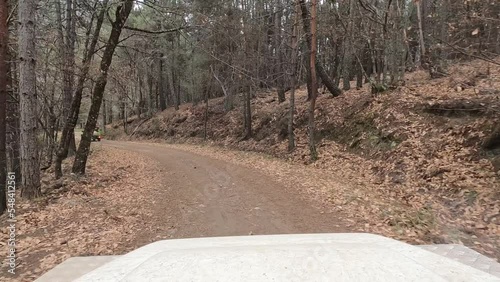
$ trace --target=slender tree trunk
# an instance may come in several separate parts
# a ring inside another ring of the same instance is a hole
[[[127,108],[125,103],[123,103],[122,113],[123,115],[122,123],[123,125],[123,129],[126,135],[127,134],[128,136],[128,132],[127,123],[128,125],[127,116]]]
[[[142,75],[140,74],[138,74],[138,82],[139,94],[138,113],[138,117],[141,118],[141,115],[144,111],[145,106],[144,108],[145,103],[143,95],[143,82]]]
[[[311,36],[310,17],[309,12],[307,8],[305,0],[297,0],[297,4],[300,6],[303,26],[304,32],[306,35],[306,52],[309,53],[311,52],[311,39],[310,34]],[[306,99],[310,100],[312,96],[312,85],[310,67],[310,56],[305,56],[304,60],[307,65],[306,78],[308,98]]]
[[[170,74],[169,78],[168,76],[168,81],[169,91],[171,96],[171,100],[170,100],[174,105],[175,110],[178,110],[179,108],[178,97],[176,89],[176,85],[175,80],[176,82],[176,75],[174,74],[174,70],[172,67],[172,72],[166,72]]]
[[[147,114],[148,112],[148,117],[150,117],[153,115],[154,109],[154,99],[153,78],[150,72],[148,72],[147,76],[148,92],[149,90],[148,101],[148,109]]]
[[[61,58],[62,62],[63,78],[63,91],[62,120],[66,121],[70,115],[73,92],[75,56],[74,52],[75,38],[75,25],[73,1],[71,0],[66,0],[66,13],[65,17],[66,19],[65,34],[63,31],[60,4],[59,0],[56,0],[56,12],[58,20],[59,45],[61,49],[62,54]],[[67,139],[68,145],[68,151],[69,155],[73,155],[76,149],[76,145],[75,141],[74,132],[72,131]]]
[[[220,86],[223,92],[224,96],[224,107],[226,112],[231,111],[233,106],[232,101],[232,97],[229,96],[232,94],[230,94],[225,86],[219,78],[215,73],[212,66],[210,66],[211,71],[213,76]]]
[[[328,74],[320,64],[321,63],[317,63],[316,66],[317,72],[325,86],[334,97],[341,95],[342,91],[338,87],[334,80],[328,76]],[[304,32],[308,35],[306,38],[307,48],[309,51],[312,45],[311,38],[310,33],[311,35],[311,25],[309,13],[306,5],[304,0],[297,0],[301,8],[301,12]],[[311,81],[310,72],[307,72],[308,94],[308,101],[312,98],[311,94],[313,91],[311,85]],[[310,66],[310,55],[305,59]]]
[[[181,76],[178,72],[176,75],[174,66],[176,66],[176,64],[174,64],[173,66],[172,64],[173,76],[175,73],[175,85],[176,89],[175,94],[175,109],[178,110],[179,110],[180,104],[182,103],[181,94]],[[178,51],[180,48],[180,35],[181,34],[177,33],[177,43],[175,51],[176,55],[179,51]]]
[[[64,126],[62,131],[60,144],[57,152],[55,166],[55,177],[58,178],[62,177],[62,162],[68,154],[69,146],[72,138],[74,141],[74,129],[78,121],[83,93],[85,81],[88,75],[90,68],[90,64],[96,48],[99,37],[102,24],[104,20],[104,16],[107,9],[108,0],[104,0],[95,27],[91,42],[82,62],[82,69],[77,84],[74,97],[73,97],[71,105],[70,115],[67,120],[64,121]],[[91,32],[91,28],[90,26],[87,35],[89,37]]]
[[[102,113],[102,133],[105,134],[106,132],[106,124],[107,118],[106,120],[107,113],[106,100],[103,98],[101,113]]]
[[[74,43],[73,32],[72,30],[74,26],[73,23],[73,0],[66,0],[66,22],[65,33],[64,48],[65,56],[63,57],[65,68],[64,66],[63,79],[64,83],[63,90],[63,120],[67,119],[70,111],[73,93],[73,82],[74,60]],[[55,1],[59,3],[59,0]]]
[[[39,151],[37,140],[37,111],[36,78],[36,57],[35,53],[36,29],[36,12],[37,0],[24,0],[19,2],[18,7],[19,33],[18,37],[19,59],[19,74],[20,128],[21,157],[22,185],[21,196],[30,199],[38,197],[41,193],[40,174]]]
[[[165,110],[167,106],[166,103],[166,95],[164,87],[165,82],[164,79],[163,60],[163,53],[160,54],[159,65],[159,78],[158,82],[159,98],[160,110],[163,111]]]
[[[275,49],[276,65],[275,70],[277,77],[277,81],[276,79],[277,86],[278,102],[280,103],[284,102],[286,98],[285,95],[285,78],[283,71],[284,69],[283,64],[284,66],[283,51],[281,45],[282,36],[281,27],[281,21],[283,8],[282,8],[280,0],[277,0],[276,6],[276,10],[274,18],[274,43]]]
[[[253,87],[252,86],[248,86],[245,92],[244,109],[244,117],[245,133],[243,139],[243,140],[247,140],[251,138],[252,136],[252,122],[251,103],[252,91]]]
[[[47,162],[43,169],[47,169],[51,167],[53,160],[55,147],[57,142],[56,133],[58,131],[57,127],[57,123],[58,119],[54,112],[54,106],[56,87],[56,83],[58,75],[57,76],[57,70],[54,74],[54,78],[52,82],[52,86],[50,92],[50,105],[48,105],[48,109],[46,110],[47,122],[47,147],[48,147],[46,156]]]
[[[107,116],[108,116],[108,124],[114,123],[113,122],[113,99],[111,99],[113,98],[109,99],[109,112]]]
[[[291,78],[290,103],[289,115],[288,128],[288,151],[290,152],[294,150],[295,146],[295,139],[293,123],[294,123],[295,101],[295,94],[297,77],[298,45],[298,29],[299,13],[299,9],[298,5],[295,5],[295,14],[292,35],[292,44],[291,42],[292,49],[292,53],[291,74]]]
[[[206,142],[207,138],[208,125],[209,109],[209,92],[207,88],[204,92],[205,103],[205,107],[204,124],[204,139]]]
[[[357,65],[356,70],[357,70],[356,75],[356,87],[358,90],[362,88],[363,84],[363,70],[362,65],[358,64],[355,65]]]
[[[310,102],[309,113],[309,146],[311,158],[313,161],[317,159],[318,155],[315,142],[315,118],[314,113],[317,94],[317,88],[316,65],[316,53],[317,45],[316,47],[317,37],[316,32],[317,28],[316,15],[316,10],[317,0],[311,0],[311,33],[310,37],[311,44],[310,51],[311,49],[310,60],[311,86],[312,90]]]
[[[421,62],[424,61],[425,63],[426,59],[426,50],[425,46],[424,37],[422,18],[421,0],[414,0],[415,4],[417,8],[417,12],[419,35],[419,47],[421,55]]]
[[[7,87],[9,71],[8,70],[8,50],[9,34],[7,22],[8,16],[8,4],[7,0],[0,0],[0,215],[6,210],[6,200],[7,168],[6,138],[7,132],[7,126],[6,128],[7,121],[7,101],[8,91]]]
[[[70,32],[72,18],[71,9],[71,0],[67,0],[67,6],[66,11],[67,13],[66,18],[67,32],[65,37],[64,32],[61,5],[59,0],[55,1],[56,7],[57,30],[58,38],[58,45],[60,60],[60,68],[63,76],[62,105],[62,120],[66,121],[70,115],[72,96],[72,77],[70,74],[74,64],[69,62],[72,57],[74,63],[74,53],[72,56],[69,51],[71,44],[68,40],[70,40],[69,36]],[[74,134],[72,131],[67,139],[63,139],[68,143],[64,145],[68,147],[68,149],[64,158],[68,157],[68,154],[73,155],[76,149],[75,145]]]
[[[90,148],[92,134],[95,128],[107,80],[108,71],[111,64],[114,52],[119,40],[122,29],[129,15],[133,5],[133,0],[125,0],[120,3],[116,10],[115,14],[116,18],[112,23],[112,28],[101,62],[100,69],[100,73],[95,84],[93,94],[92,101],[87,121],[80,144],[79,145],[73,166],[72,172],[76,174],[84,174]]]
[[[119,112],[118,119],[124,120],[125,118],[125,111],[126,105],[124,96],[125,96],[126,90],[123,90],[125,91],[120,94],[118,102],[120,111]]]

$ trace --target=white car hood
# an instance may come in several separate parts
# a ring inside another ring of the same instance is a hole
[[[410,281],[500,281],[500,278],[442,256],[430,252],[414,246],[380,236],[370,234],[349,233],[343,234],[266,235],[260,236],[225,237],[166,240],[150,244],[129,253],[81,277],[77,281],[231,281]]]

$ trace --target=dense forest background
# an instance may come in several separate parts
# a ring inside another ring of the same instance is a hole
[[[1,3],[0,79],[0,122],[2,129],[0,165],[3,179],[10,170],[22,179],[22,195],[29,198],[40,196],[40,172],[54,166],[56,179],[62,176],[61,162],[69,155],[75,155],[72,173],[84,174],[92,133],[97,125],[106,130],[106,125],[121,119],[126,127],[128,117],[148,118],[170,107],[177,109],[184,103],[201,104],[217,97],[223,97],[225,111],[231,111],[237,104],[242,106],[242,124],[241,141],[252,138],[252,101],[258,92],[267,91],[281,103],[289,99],[287,136],[289,152],[294,149],[294,92],[303,82],[307,85],[309,145],[311,159],[318,159],[315,142],[315,103],[318,92],[337,97],[352,87],[360,88],[368,83],[373,94],[395,89],[405,85],[407,72],[423,69],[433,78],[447,77],[450,61],[478,59],[490,65],[499,65],[495,55],[500,54],[500,5],[497,1],[457,0],[342,0],[337,1],[239,0],[85,1],[5,1]],[[80,142],[75,142],[75,127],[84,129]]]

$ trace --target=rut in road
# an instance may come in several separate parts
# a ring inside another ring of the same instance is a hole
[[[314,204],[312,199],[308,199],[298,191],[299,186],[286,187],[260,172],[257,168],[253,169],[180,150],[154,144],[129,142],[103,141],[103,145],[140,153],[157,161],[161,167],[163,188],[154,209],[154,213],[169,229],[169,237],[174,238],[266,234],[343,232],[347,231],[341,221],[331,214],[322,213]]]

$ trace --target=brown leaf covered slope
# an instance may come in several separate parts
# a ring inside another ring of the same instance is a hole
[[[105,147],[96,147],[91,155],[87,175],[83,177],[68,176],[54,183],[52,171],[43,176],[43,196],[34,202],[27,202],[18,197],[16,205],[17,212],[16,221],[17,268],[15,277],[7,272],[7,266],[3,263],[0,281],[32,281],[39,276],[70,257],[96,255],[118,255],[126,253],[136,248],[161,238],[154,238],[155,234],[162,234],[150,229],[160,225],[154,215],[154,205],[159,189],[156,166],[154,162],[136,154]],[[1,242],[7,242],[6,221],[2,219]]]
[[[371,94],[366,84],[363,89],[346,91],[341,97],[332,98],[325,94],[318,98],[316,113],[320,159],[309,165],[307,142],[307,107],[305,86],[298,90],[295,120],[297,147],[293,153],[287,153],[286,133],[288,102],[278,104],[275,92],[260,93],[252,101],[253,139],[240,142],[243,135],[241,103],[233,110],[225,114],[221,98],[209,100],[209,119],[207,125],[207,137],[209,142],[242,150],[261,152],[336,173],[358,185],[365,192],[352,201],[364,201],[365,219],[384,229],[414,242],[462,242],[492,256],[500,257],[498,249],[500,235],[500,162],[497,148],[483,149],[481,145],[499,122],[500,100],[500,67],[476,61],[450,66],[448,77],[431,80],[423,70],[407,74],[405,86],[376,95]],[[146,121],[137,119],[128,124],[128,133],[137,139],[164,139],[176,142],[203,142],[205,104],[187,104],[176,112],[171,108]],[[121,124],[115,124],[108,137],[123,138]]]

